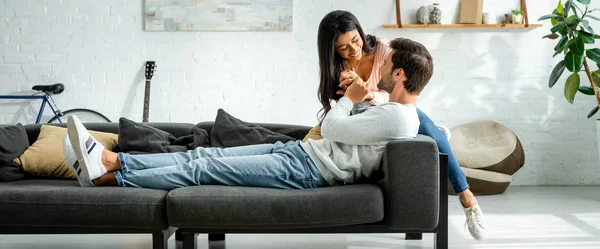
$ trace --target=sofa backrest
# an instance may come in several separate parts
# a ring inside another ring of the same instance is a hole
[[[144,123],[144,124],[170,133],[176,137],[184,136],[190,134],[193,127],[197,125],[198,127],[207,130],[209,136],[215,122],[210,121],[206,121],[197,124],[169,122]],[[309,132],[312,127],[299,125],[266,123],[250,123],[252,124],[260,126],[275,132],[283,134],[301,140]],[[119,122],[114,122],[112,123],[85,123],[86,128],[93,131],[108,132],[118,134],[118,130]],[[28,124],[24,126],[26,130],[30,144],[32,144],[38,139],[40,128],[42,124]],[[66,123],[60,124],[48,124],[66,128]]]
[[[300,125],[285,124],[267,123],[249,123],[251,124],[260,126],[269,130],[295,138],[300,140],[304,138],[308,133],[312,127]],[[197,123],[198,127],[204,129],[210,134],[213,127],[214,123],[213,121],[203,121],[205,122]]]
[[[148,125],[165,131],[170,133],[176,137],[178,137],[190,134],[191,129],[194,127],[194,124],[184,123],[144,123],[144,125]],[[111,133],[118,134],[119,124],[117,121],[112,123],[84,123],[87,129],[95,131],[103,132],[107,132]],[[39,135],[40,128],[42,124],[28,124],[24,126],[26,130],[30,144],[33,144],[37,139]],[[48,124],[62,127],[67,127],[66,122],[61,124]]]

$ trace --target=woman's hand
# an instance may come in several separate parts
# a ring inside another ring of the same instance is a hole
[[[362,82],[362,80],[354,70],[354,69],[350,70],[347,70],[340,73],[340,77],[339,81],[340,81],[339,87],[340,87],[345,90],[346,89],[347,89],[350,84],[357,78],[359,78]]]
[[[350,69],[352,70],[347,70],[342,72],[340,75],[340,82],[339,86],[343,89],[336,92],[337,94],[344,95],[348,87],[355,82],[361,82],[366,85],[366,84],[359,75],[355,72],[354,68]],[[369,92],[365,99],[363,100],[369,101],[373,99],[374,98],[374,94],[373,93],[369,91]]]
[[[355,104],[364,101],[370,94],[371,96],[371,92],[365,82],[364,83],[360,77],[357,77],[352,80],[346,90],[341,90],[339,91],[344,91],[344,96],[350,99],[354,105]]]

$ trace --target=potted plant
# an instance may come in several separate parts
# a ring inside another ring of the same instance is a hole
[[[551,34],[542,37],[550,39],[558,40],[554,48],[554,57],[560,54],[563,59],[555,66],[550,75],[549,82],[549,87],[552,88],[557,82],[566,69],[571,73],[565,81],[564,90],[564,95],[567,101],[572,104],[575,96],[577,92],[594,97],[593,107],[587,116],[588,119],[595,115],[598,111],[600,107],[600,69],[593,70],[592,67],[594,63],[600,68],[600,50],[597,45],[594,46],[596,39],[600,39],[589,24],[590,21],[600,21],[598,17],[593,15],[595,11],[600,11],[600,9],[589,10],[590,0],[569,0],[563,5],[561,0],[559,0],[557,8],[550,14],[542,16],[537,20],[545,20],[550,19],[552,26],[550,30]],[[580,84],[582,76],[589,81],[589,86]],[[599,140],[600,138],[600,120],[596,120],[596,124]],[[597,48],[586,48],[586,45]]]
[[[512,16],[512,22],[515,24],[520,24],[522,23],[523,15],[523,10],[519,9],[513,9],[515,10],[511,10]]]

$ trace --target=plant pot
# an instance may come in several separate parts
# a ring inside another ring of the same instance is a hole
[[[521,15],[512,15],[512,22],[515,24],[521,24],[522,22],[523,16]]]

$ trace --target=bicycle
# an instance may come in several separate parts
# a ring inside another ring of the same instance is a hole
[[[65,89],[64,85],[60,83],[49,85],[34,85],[31,90],[38,91],[31,95],[0,95],[0,99],[41,99],[42,103],[36,119],[36,124],[39,124],[47,103],[54,115],[47,123],[62,123],[67,120],[69,116],[75,115],[84,122],[89,123],[99,123],[112,122],[106,116],[96,111],[84,108],[80,108],[70,109],[63,112],[59,109],[52,97],[52,95],[60,95]],[[40,94],[45,94],[42,96],[38,95]]]

